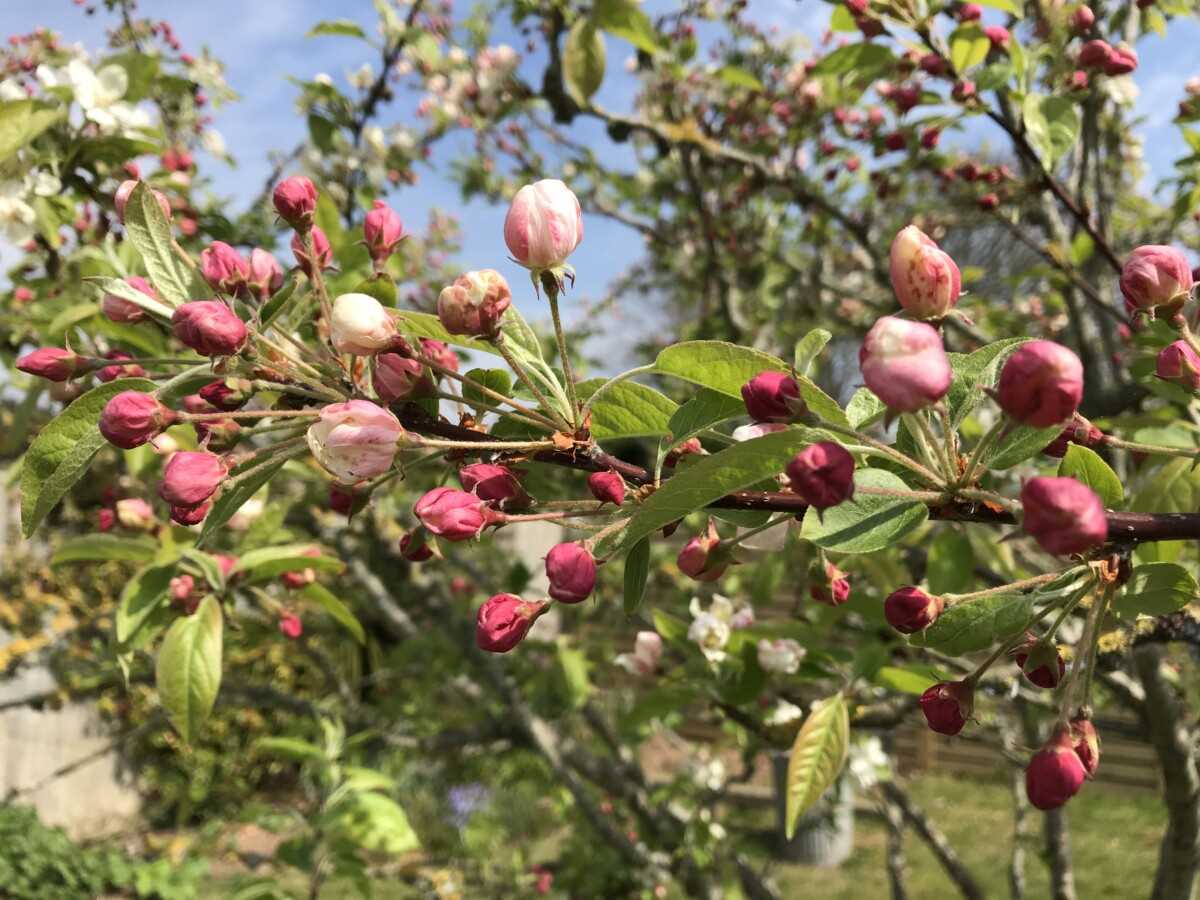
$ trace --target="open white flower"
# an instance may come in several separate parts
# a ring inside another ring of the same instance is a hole
[[[113,132],[145,128],[150,125],[150,118],[146,111],[122,99],[128,89],[128,76],[124,69],[117,65],[107,65],[96,71],[81,59],[74,59],[67,65],[67,75],[77,101],[82,108],[87,119],[95,123],[102,131]]]
[[[10,244],[21,246],[34,236],[35,230],[36,214],[33,208],[26,202],[27,186],[24,182],[15,180],[6,180],[0,183],[0,233]]]
[[[4,79],[0,84],[0,101],[15,101],[27,99],[28,95],[26,91],[19,83],[12,79]]]
[[[724,648],[728,642],[730,635],[730,628],[727,621],[710,612],[700,612],[693,620],[688,631],[688,638],[697,644],[707,659],[711,662],[719,662],[725,659],[726,655]]]

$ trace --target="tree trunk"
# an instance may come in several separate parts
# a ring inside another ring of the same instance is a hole
[[[1164,798],[1168,816],[1168,823],[1160,848],[1159,862],[1151,896],[1152,900],[1193,900],[1200,855],[1200,783],[1193,745],[1194,738],[1185,719],[1185,710],[1162,671],[1165,648],[1162,644],[1146,644],[1135,649],[1134,662],[1145,691],[1145,701],[1142,707],[1143,724],[1158,754],[1164,778]]]

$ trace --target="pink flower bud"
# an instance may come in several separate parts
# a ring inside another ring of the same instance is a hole
[[[973,712],[973,686],[963,681],[941,682],[930,687],[922,694],[919,702],[928,725],[935,732],[946,735],[957,735],[962,729]]]
[[[520,507],[528,505],[531,499],[521,485],[515,472],[506,466],[486,463],[476,463],[461,468],[458,472],[458,478],[464,490],[491,504],[503,509]]]
[[[1068,729],[1064,727],[1059,730],[1031,760],[1026,770],[1026,791],[1031,804],[1040,810],[1049,810],[1061,807],[1077,793],[1086,779],[1086,771],[1073,746]]]
[[[614,470],[602,472],[595,472],[589,475],[587,480],[589,489],[594,497],[601,502],[610,502],[617,506],[622,506],[625,496],[625,483],[620,474]]]
[[[283,613],[280,618],[278,624],[279,631],[286,637],[292,640],[298,639],[303,634],[303,627],[302,622],[299,616],[293,613]]]
[[[150,530],[154,527],[156,520],[152,507],[143,498],[128,498],[117,501],[115,505],[116,519],[122,527],[133,530],[144,531]]]
[[[125,220],[125,212],[129,198],[139,182],[135,180],[128,180],[121,183],[114,196],[114,205],[119,219],[123,224]],[[170,221],[172,217],[170,203],[164,194],[156,190],[151,190],[165,218]]]
[[[245,344],[248,332],[244,323],[226,304],[218,300],[189,301],[176,309],[172,316],[173,332],[180,341],[203,356],[229,356],[238,353]]]
[[[885,601],[885,617],[890,625],[900,633],[911,634],[924,630],[940,616],[944,608],[944,601],[941,597],[930,595],[915,586],[905,586],[891,593]]]
[[[955,84],[952,90],[952,98],[959,102],[965,102],[970,100],[975,97],[977,90],[976,84],[972,80],[966,79],[962,79]]]
[[[101,434],[111,443],[123,449],[131,449],[145,443],[160,434],[174,419],[174,413],[158,401],[154,395],[135,391],[124,391],[110,399],[103,410],[98,424]]]
[[[913,412],[935,403],[943,397],[949,389],[952,373],[940,336],[934,328],[926,324],[888,316],[880,318],[866,335],[859,354],[860,368],[867,387],[873,392],[894,412]]]
[[[470,493],[448,487],[439,487],[429,491],[421,497],[414,508],[415,514],[430,532],[451,541],[460,541],[476,538],[494,518],[484,501]]]
[[[940,249],[936,243],[914,225],[909,225],[897,233],[892,243],[889,256],[891,282],[895,293],[902,307],[912,316],[923,319],[941,319],[957,304],[961,290],[960,270],[950,256]]]
[[[398,215],[381,200],[375,200],[371,211],[366,214],[364,221],[364,235],[369,254],[377,266],[384,264],[404,235],[402,221]]]
[[[1176,384],[1188,391],[1200,391],[1200,358],[1186,341],[1178,340],[1167,346],[1158,354],[1155,374],[1159,379]]]
[[[1088,448],[1099,446],[1103,441],[1104,433],[1084,417],[1076,413],[1071,422],[1066,426],[1061,434],[1042,451],[1046,455],[1056,458],[1063,458],[1066,454],[1069,444],[1074,443]]]
[[[731,560],[729,554],[723,550],[714,522],[710,519],[705,533],[689,540],[678,554],[677,565],[684,574],[697,581],[708,582],[717,580],[723,575]]]
[[[316,256],[316,262],[318,270],[328,269],[333,263],[333,256],[332,249],[327,237],[321,229],[315,226],[310,231]],[[313,274],[313,268],[306,245],[298,231],[291,240],[290,245],[298,266],[304,274],[311,278]]]
[[[367,400],[351,400],[346,402],[327,405],[321,409],[319,417],[307,431],[308,446],[319,464],[341,482],[350,483],[384,474],[390,469],[399,443],[406,435],[397,418],[385,408]]]
[[[280,582],[287,588],[291,590],[299,590],[316,581],[316,573],[310,566],[300,570],[291,570],[280,573]],[[302,551],[300,555],[308,557],[317,557],[321,555],[321,551],[315,547],[309,547]]]
[[[549,269],[561,266],[583,239],[584,231],[580,204],[573,192],[560,180],[546,179],[521,188],[511,202],[504,224],[504,238],[509,251],[518,263],[532,269]]]
[[[206,502],[196,506],[171,506],[170,517],[172,521],[182,526],[192,526],[203,522],[212,506],[211,502]]]
[[[228,554],[212,554],[217,562],[218,567],[223,577],[229,579],[238,563],[238,557]]]
[[[1100,756],[1100,744],[1098,734],[1093,724],[1089,719],[1082,717],[1076,717],[1070,721],[1070,735],[1073,742],[1074,751],[1079,758],[1087,776],[1093,777],[1098,768]]]
[[[13,299],[19,304],[24,304],[33,300],[35,296],[34,292],[26,286],[22,285],[15,288],[13,292]]]
[[[995,25],[984,27],[984,32],[993,47],[997,49],[1007,49],[1011,40],[1011,35],[1006,27]]]
[[[808,447],[796,454],[785,468],[791,490],[802,498],[809,505],[819,510],[835,506],[851,498],[854,493],[854,459],[844,448],[834,442],[819,442]]]
[[[221,241],[215,241],[200,253],[200,271],[203,278],[213,290],[228,294],[236,294],[244,288],[248,274],[248,265],[241,255],[230,245]]]
[[[1106,65],[1112,53],[1112,48],[1106,41],[1095,39],[1085,43],[1078,54],[1077,63],[1081,68],[1100,69]]]
[[[706,452],[698,438],[694,437],[682,442],[668,452],[664,460],[664,466],[669,467],[673,467],[677,465],[680,459],[688,455],[704,455]]]
[[[1020,345],[1003,365],[995,397],[1000,407],[1017,422],[1036,427],[1048,427],[1059,424],[1072,417],[1083,397],[1083,369],[1079,359],[1072,351],[1052,341],[1034,340]]]
[[[261,248],[254,248],[251,252],[247,266],[246,287],[251,296],[260,300],[266,300],[282,287],[284,276],[283,269],[273,254]]]
[[[1148,311],[1163,307],[1170,311],[1182,305],[1189,297],[1194,285],[1192,273],[1186,258],[1180,251],[1171,246],[1159,245],[1146,245],[1136,248],[1122,269],[1119,285],[1126,302],[1126,309],[1131,315],[1138,311]]]
[[[332,511],[345,515],[349,518],[365,508],[371,496],[368,491],[357,491],[350,487],[334,483],[329,486],[329,506]]]
[[[1138,55],[1133,48],[1124,44],[1113,48],[1103,66],[1104,71],[1107,76],[1114,77],[1129,74],[1135,71],[1138,65]]]
[[[377,299],[367,294],[359,293],[347,293],[339,296],[333,301],[330,326],[330,337],[335,349],[341,353],[351,353],[359,355],[371,355],[391,347],[398,335],[396,321]]]
[[[185,573],[170,579],[168,587],[168,594],[171,605],[186,615],[192,615],[198,606],[201,598],[195,587],[195,580],[193,576]]]
[[[479,648],[486,651],[502,653],[510,650],[523,640],[538,617],[550,607],[546,601],[526,601],[514,594],[499,594],[491,597],[480,607],[477,615],[476,642]]]
[[[648,676],[657,671],[662,657],[663,645],[660,635],[653,631],[639,631],[635,639],[634,652],[630,654],[621,654],[614,660],[617,664],[632,674],[644,676]]]
[[[1101,500],[1093,491],[1075,479],[1067,477],[1035,477],[1026,482],[1021,491],[1024,531],[1034,537],[1040,546],[1049,553],[1060,555],[1079,554],[1103,543],[1107,537],[1107,521]]]
[[[1085,5],[1081,5],[1074,13],[1071,20],[1072,27],[1076,32],[1081,33],[1085,32],[1091,29],[1095,21],[1095,15],[1089,6]]]
[[[452,372],[457,372],[459,368],[459,361],[456,353],[446,343],[428,338],[421,338],[419,341],[422,354],[434,363]]]
[[[104,294],[101,303],[101,310],[103,315],[111,321],[121,323],[135,323],[144,320],[146,316],[145,310],[137,304],[131,301],[113,294]],[[157,294],[153,288],[145,279],[138,276],[130,276],[124,279],[128,285],[152,298],[157,298]]]
[[[137,364],[130,365],[112,365],[103,367],[96,372],[97,379],[105,384],[118,378],[139,377],[146,377],[146,369]],[[133,358],[128,353],[113,350],[105,354],[105,359],[116,361],[129,360]]]
[[[299,232],[305,232],[313,227],[318,196],[318,192],[311,180],[303,176],[292,176],[279,183],[273,191],[273,202],[278,215],[294,229]]]
[[[441,291],[437,304],[438,317],[445,329],[452,334],[468,335],[492,339],[499,333],[503,317],[511,302],[511,291],[506,281],[500,273],[491,269],[466,272]]]
[[[419,562],[428,560],[434,556],[434,547],[427,532],[423,529],[418,528],[404,535],[399,542],[399,551],[402,558],[411,562]]]
[[[559,544],[552,548],[545,559],[545,572],[550,585],[549,594],[553,599],[566,603],[578,603],[586,599],[594,589],[596,578],[596,563],[592,553],[581,544],[572,542]]]
[[[799,386],[794,378],[785,372],[765,371],[756,375],[741,387],[741,394],[748,413],[752,418],[759,422],[788,421],[795,417],[801,416],[807,411],[806,406],[800,395]]]
[[[25,355],[17,360],[16,367],[20,371],[55,382],[63,382],[72,378],[78,373],[86,370],[87,359],[65,349],[53,347],[44,347]]]
[[[206,451],[181,451],[172,455],[163,470],[163,480],[159,488],[159,496],[173,507],[197,507],[208,501],[228,475],[228,468],[222,458]]]
[[[928,53],[921,57],[919,64],[921,70],[934,77],[940,77],[946,74],[948,68],[946,60],[936,53]]]
[[[1065,662],[1056,645],[1038,639],[1030,633],[1024,643],[1013,651],[1013,659],[1025,676],[1032,684],[1045,689],[1055,689],[1064,675],[1066,667]]]
[[[425,367],[417,360],[408,358],[398,353],[381,353],[375,357],[372,384],[376,393],[382,401],[388,404],[429,393],[433,388],[433,381]]]
[[[979,4],[973,3],[965,3],[960,6],[957,11],[957,16],[960,22],[969,22],[978,21],[982,16],[982,8]]]
[[[810,573],[810,583],[809,592],[813,600],[835,608],[848,601],[851,591],[851,587],[848,575],[832,563],[827,561],[822,564],[815,565]]]
[[[100,510],[97,515],[97,527],[100,532],[108,532],[115,526],[116,519],[114,510],[105,508]]]
[[[243,379],[230,378],[211,382],[199,389],[198,395],[216,410],[228,412],[234,411],[240,408],[249,400],[253,393],[253,388],[251,384]]]

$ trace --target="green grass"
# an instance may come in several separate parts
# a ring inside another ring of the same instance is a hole
[[[1149,896],[1165,815],[1158,795],[1088,785],[1067,807],[1077,895],[1082,898],[1129,898]],[[926,775],[908,785],[912,796],[942,832],[989,897],[1008,897],[1007,875],[1012,844],[1012,818],[1010,794],[1004,785],[945,776]],[[885,833],[881,822],[858,817],[854,852],[844,865],[835,869],[780,865],[773,870],[783,897],[852,900],[886,898],[889,891],[884,863]],[[907,887],[911,900],[937,900],[958,895],[929,849],[911,830],[906,830],[904,846],[908,865]],[[1033,898],[1049,896],[1047,869],[1042,858],[1042,814],[1032,811],[1028,821],[1029,841],[1026,848],[1026,896]]]

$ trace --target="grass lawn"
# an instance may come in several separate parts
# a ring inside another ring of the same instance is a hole
[[[1081,898],[1137,898],[1149,895],[1166,815],[1157,794],[1088,786],[1067,806],[1077,894]],[[1007,875],[1012,842],[1012,819],[1009,793],[1005,785],[944,776],[926,775],[908,785],[912,795],[943,833],[989,897],[1008,897]],[[881,822],[858,818],[854,853],[842,867],[834,869],[781,865],[774,871],[783,897],[840,900],[888,897],[888,887],[884,860],[886,836]],[[941,900],[959,895],[925,844],[909,830],[905,832],[905,849],[908,865],[908,890],[911,900]],[[1041,813],[1032,812],[1029,821],[1030,838],[1026,854],[1026,895],[1031,898],[1049,897],[1047,869],[1041,858]]]

